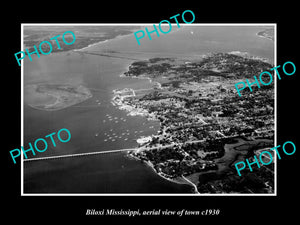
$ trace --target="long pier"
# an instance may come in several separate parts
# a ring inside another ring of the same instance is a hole
[[[144,148],[130,148],[126,149],[122,149],[112,150],[93,152],[84,153],[70,154],[54,156],[44,157],[37,158],[23,159],[24,162],[33,161],[44,160],[55,159],[71,157],[75,157],[93,155],[104,154],[113,153],[124,152],[137,151],[141,151],[146,149]],[[174,146],[176,144],[171,144],[164,146],[160,146],[152,147],[151,149],[166,148]],[[147,148],[149,149],[151,148]]]
[[[91,152],[85,153],[71,154],[56,156],[43,157],[37,158],[23,159],[24,162],[34,161],[43,160],[55,159],[71,157],[75,157],[91,155],[103,154],[114,153],[129,151],[133,151],[138,149],[136,148],[132,148],[128,149],[124,149],[112,150],[105,151]]]

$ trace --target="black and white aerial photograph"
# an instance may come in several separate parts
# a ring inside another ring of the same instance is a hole
[[[221,24],[202,24],[198,23],[177,25],[173,23],[170,33],[148,33],[144,30],[154,31],[153,24],[134,23],[122,24],[62,24],[22,23],[23,49],[33,53],[38,45],[45,40],[53,46],[50,54],[31,54],[31,60],[27,55],[22,61],[23,137],[25,150],[39,138],[47,140],[47,150],[43,152],[27,152],[27,158],[22,158],[22,195],[164,195],[179,196],[276,195],[277,161],[259,167],[252,161],[263,152],[275,146],[276,124],[275,110],[276,100],[276,82],[283,82],[276,79],[269,85],[258,88],[254,78],[264,71],[268,71],[276,65],[276,23],[256,24],[231,23]],[[245,82],[247,78],[252,84],[251,89],[246,86],[239,97],[235,84],[241,82]],[[247,165],[238,173],[235,164],[247,159],[252,163],[252,168]],[[70,132],[70,140],[63,143],[60,139],[66,139],[61,132],[61,138],[56,133],[63,128]],[[70,31],[63,39],[69,43],[76,38],[73,44],[65,44],[61,36],[65,31]],[[145,35],[137,41],[135,33],[142,30]],[[42,50],[49,53],[49,45],[44,44]],[[270,161],[270,157],[265,154],[261,160]],[[38,148],[42,149],[46,146],[40,141]],[[161,29],[169,30],[167,22]],[[55,132],[50,138],[44,137]],[[50,39],[59,35],[56,39]]]
[[[300,196],[298,181],[299,161],[297,150],[299,110],[297,105],[299,88],[297,81],[298,52],[297,48],[296,21],[299,21],[296,4],[285,2],[281,4],[251,1],[243,3],[209,1],[179,2],[137,2],[119,1],[91,2],[73,2],[16,4],[6,7],[3,16],[2,64],[4,69],[2,87],[2,161],[4,179],[2,185],[4,198],[2,216],[4,222],[20,217],[24,223],[77,224],[87,225],[126,224],[208,225],[246,223],[272,224],[278,221],[297,221],[299,207],[295,206]]]

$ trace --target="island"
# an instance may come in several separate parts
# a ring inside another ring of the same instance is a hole
[[[36,109],[49,111],[53,111],[63,109],[68,107],[82,102],[92,97],[92,95],[88,88],[87,88],[82,85],[56,84],[41,83],[39,84],[31,84],[25,86],[25,101],[30,106]]]
[[[270,148],[274,146],[274,85],[266,86],[259,89],[253,86],[256,90],[239,97],[235,91],[234,84],[246,78],[250,80],[256,75],[274,66],[266,60],[255,57],[233,53],[214,53],[198,57],[191,57],[187,59],[167,58],[153,58],[146,60],[133,62],[122,76],[149,79],[154,84],[153,89],[147,90],[143,89],[139,90],[127,89],[115,91],[113,101],[116,106],[134,116],[140,115],[156,121],[161,125],[157,134],[139,139],[138,150],[130,152],[131,156],[146,163],[154,169],[158,175],[175,182],[190,183],[195,187],[195,193],[274,193],[274,164],[257,168],[253,172],[245,170],[244,176],[239,177],[234,167],[234,163],[255,156],[263,148]]]
[[[263,31],[261,31],[257,33],[258,36],[266,38],[271,40],[274,41],[274,29],[272,28],[268,29],[267,29]]]

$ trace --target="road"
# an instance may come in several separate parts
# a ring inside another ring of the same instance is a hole
[[[200,194],[198,190],[196,185],[184,176],[182,175],[181,177],[190,184],[194,187],[195,193]]]

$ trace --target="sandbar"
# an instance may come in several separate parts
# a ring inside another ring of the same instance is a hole
[[[25,86],[25,102],[30,106],[36,109],[48,111],[53,111],[63,109],[68,107],[82,102],[92,97],[90,90],[82,85],[76,85],[78,86],[66,84],[55,84],[41,83],[39,84],[31,84]]]

